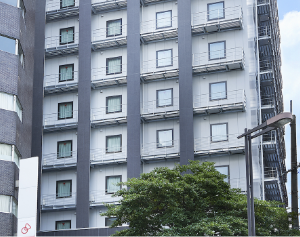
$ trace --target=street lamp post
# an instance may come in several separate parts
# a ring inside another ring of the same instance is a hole
[[[248,227],[248,236],[256,236],[255,227],[255,219],[254,206],[253,183],[253,178],[252,155],[252,151],[251,147],[252,143],[252,139],[262,135],[274,129],[282,127],[286,124],[292,121],[293,119],[292,113],[280,113],[254,128],[249,130],[246,128],[244,133],[237,138],[239,139],[244,137],[245,141],[245,151],[246,171],[247,193],[247,205]],[[256,133],[253,136],[252,133]],[[260,130],[260,132],[256,132]]]

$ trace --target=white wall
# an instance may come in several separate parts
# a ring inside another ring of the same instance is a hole
[[[71,220],[71,229],[76,229],[76,211],[74,210],[70,211],[52,212],[46,212],[41,214],[41,229],[42,231],[51,230],[55,230],[56,227],[55,224],[56,221]]]

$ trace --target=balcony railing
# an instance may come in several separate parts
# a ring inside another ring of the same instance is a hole
[[[77,151],[71,151],[70,154],[70,156],[66,157],[60,157],[60,154],[58,153],[43,154],[43,161],[42,163],[43,169],[60,168],[64,168],[73,167],[77,165]]]
[[[241,6],[231,7],[227,8],[208,11],[199,12],[192,15],[192,34],[202,34],[213,33],[219,31],[225,31],[237,29],[242,29],[242,20],[243,14]]]
[[[78,111],[72,111],[72,117],[70,118],[59,118],[59,113],[45,114],[44,115],[43,123],[44,129],[44,131],[50,131],[48,132],[60,130],[72,129],[77,128],[78,118]]]
[[[95,108],[91,110],[91,119],[92,125],[97,126],[102,125],[110,125],[115,124],[126,123],[127,121],[127,104],[121,104],[116,106],[113,108],[110,106],[103,107],[99,108]],[[111,112],[115,110],[117,112]],[[111,111],[110,110],[111,108],[113,110]]]
[[[262,26],[258,28],[258,35],[259,39],[263,39],[270,38],[271,36],[271,27],[269,26]]]
[[[180,148],[178,140],[172,140],[167,142],[166,141],[166,145],[162,144],[156,142],[143,144],[142,147],[142,159],[145,160],[155,160],[159,159],[178,158],[179,156]]]
[[[58,93],[66,91],[73,91],[78,89],[78,73],[77,71],[73,71],[72,74],[73,79],[67,80],[62,80],[60,81],[61,76],[65,76],[65,74],[53,74],[45,75],[44,78],[44,86],[45,94]]]
[[[279,177],[279,173],[277,168],[275,167],[265,167],[264,170],[264,180],[266,181],[270,181],[277,180]]]
[[[122,146],[124,147],[119,147],[116,149],[114,149],[119,151],[112,152],[108,152],[107,149],[103,148],[97,149],[92,149],[90,155],[90,161],[92,165],[100,165],[114,163],[123,163],[127,161],[127,146]]]
[[[274,111],[275,107],[275,97],[273,96],[269,96],[271,97],[262,97],[261,100],[261,109],[265,111],[263,112],[268,112],[269,110]]]
[[[145,6],[146,5],[154,4],[166,2],[171,1],[176,1],[174,0],[141,0],[141,4]]]
[[[102,12],[106,12],[119,10],[126,9],[127,5],[127,0],[92,0],[92,10],[94,14],[96,14]]]
[[[119,67],[122,69],[115,72],[109,72],[109,67],[93,68],[92,71],[92,84],[93,88],[94,88],[118,85],[126,85],[127,83],[127,64],[122,64],[120,65],[115,65],[115,67]]]
[[[199,95],[194,97],[194,113],[196,114],[203,115],[219,113],[230,112],[245,111],[246,107],[246,100],[245,91],[243,90],[235,90],[233,91],[223,92],[211,94],[210,93]]]
[[[62,0],[47,0],[46,7],[46,12],[52,11],[63,10],[67,10],[75,8],[73,7],[78,7],[79,3],[79,0],[74,0],[74,6],[69,6],[63,7],[62,2],[64,1]]]
[[[238,134],[227,134],[229,135],[218,136],[220,137],[216,136],[212,137],[212,136],[196,138],[195,139],[194,143],[195,155],[203,156],[214,155],[235,154],[245,153],[244,152],[244,140],[242,139],[238,139],[236,138],[240,135]]]
[[[120,197],[112,197],[112,195],[105,192],[105,190],[97,191],[95,190],[90,192],[90,205],[93,206],[101,206],[107,203],[109,203],[118,204],[119,202],[122,198]]]
[[[42,211],[49,211],[67,209],[72,209],[76,208],[76,192],[72,192],[74,193],[70,193],[70,196],[61,198],[57,197],[57,194],[42,195],[41,205],[42,209]]]
[[[204,74],[222,71],[228,71],[240,69],[240,70],[244,69],[245,60],[244,59],[244,52],[242,48],[229,48],[231,49],[220,50],[193,54],[193,70],[194,74]],[[213,57],[213,59],[209,59]]]

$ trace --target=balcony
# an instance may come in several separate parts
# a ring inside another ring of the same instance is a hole
[[[46,37],[45,40],[45,57],[48,58],[56,56],[60,56],[77,54],[79,49],[79,33],[73,33],[73,41],[72,41],[68,43],[63,43],[65,44],[60,43],[61,37],[62,36],[56,36]]]
[[[77,151],[72,151],[70,157],[59,157],[59,154],[57,153],[43,154],[42,163],[42,165],[43,171],[57,169],[64,169],[73,168],[77,166]]]
[[[246,100],[245,91],[243,90],[233,90],[235,91],[230,91],[226,93],[225,97],[224,99],[223,93],[219,95],[214,95],[216,99],[213,99],[212,99],[210,94],[205,94],[199,95],[194,97],[194,114],[203,116],[207,115],[220,113],[237,112],[244,112],[246,109]],[[218,99],[217,98],[221,98],[223,99]]]
[[[45,114],[44,115],[43,122],[43,126],[44,132],[52,132],[65,130],[76,129],[78,125],[78,111],[73,111],[72,114],[72,118],[59,119],[59,113]]]
[[[103,191],[91,191],[90,194],[90,206],[92,207],[99,206],[103,206],[106,204],[119,204],[119,203],[122,198],[120,197],[112,197],[112,195],[105,192],[105,190],[101,190]]]
[[[72,192],[70,197],[58,198],[56,194],[42,195],[41,199],[41,208],[43,212],[48,211],[54,211],[71,210],[76,208],[76,192]]]
[[[281,185],[280,175],[277,168],[273,167],[265,167],[264,170],[264,176],[265,190],[265,194],[266,200],[273,200],[277,201],[284,202],[282,189]]]
[[[92,32],[92,49],[93,51],[100,50],[104,50],[110,48],[114,48],[125,47],[127,44],[127,25],[121,25],[120,28],[121,34],[112,35],[108,36],[107,34],[109,29],[107,28],[103,28],[97,29]]]
[[[205,11],[197,13],[192,15],[192,35],[201,35],[232,30],[241,30],[243,27],[242,21],[243,19],[243,15],[242,8],[239,6],[233,7],[225,8],[221,10],[209,11],[211,12]]]
[[[108,151],[104,148],[96,149],[92,149],[90,154],[90,158],[91,166],[93,167],[97,165],[115,164],[122,163],[126,163],[127,161],[127,146],[122,146],[124,147],[120,147],[119,152],[106,152]]]
[[[193,71],[194,75],[209,74],[209,73],[224,72],[235,70],[243,70],[245,66],[245,63],[244,52],[242,48],[230,48],[232,49],[228,49],[224,50],[199,53],[193,54]],[[211,54],[220,54],[221,56],[212,60],[210,57]]]
[[[170,22],[171,26],[167,27],[165,27],[157,28],[157,23],[158,23],[156,19],[154,20],[146,21],[141,23],[141,42],[143,43],[156,42],[166,40],[170,40],[178,38],[178,18],[176,15],[175,17],[163,19],[160,19],[161,22],[165,21]]]
[[[260,73],[259,71],[260,76],[261,86],[263,87],[267,87],[273,85],[274,81],[274,76],[273,63],[271,61],[267,60],[262,60],[258,63],[260,63]]]
[[[95,14],[114,11],[125,9],[127,8],[127,0],[92,0],[92,12]]]
[[[141,5],[145,6],[153,4],[163,3],[165,2],[176,1],[174,0],[140,0],[141,4]]]
[[[44,93],[45,95],[49,94],[60,93],[64,92],[77,91],[78,89],[78,73],[77,71],[73,71],[72,73],[73,77],[73,80],[70,80],[60,81],[60,74],[55,74],[45,75],[44,78]]]
[[[126,124],[127,122],[127,104],[122,104],[117,106],[116,110],[120,109],[120,111],[116,112],[108,112],[108,106],[100,108],[96,108],[91,110],[91,124],[93,128],[100,126],[115,125]]]
[[[179,99],[180,98],[176,97],[171,99],[162,100],[158,101],[159,100],[147,101],[142,105],[141,113],[141,116],[144,122],[156,121],[160,120],[173,119],[179,118]],[[161,105],[163,106],[159,106],[159,103],[163,104]]]
[[[178,58],[179,57],[174,57],[170,58],[164,58],[144,61],[142,65],[141,74],[141,80],[144,82],[148,82],[160,80],[172,79],[176,79],[179,77]],[[158,64],[159,60],[171,61],[171,63],[166,66],[158,66]]]
[[[262,113],[270,113],[274,112],[275,108],[275,96],[271,96],[269,97],[262,97],[261,100],[261,107]]]
[[[271,26],[262,26],[258,28],[258,39],[259,51],[260,57],[268,57],[273,55],[272,43],[271,34]]]
[[[46,22],[54,21],[55,20],[59,20],[71,17],[74,17],[79,15],[79,0],[74,0],[75,4],[73,6],[65,7],[61,8],[62,0],[47,0],[46,7]]]
[[[153,161],[171,159],[176,159],[180,157],[180,150],[179,141],[177,140],[172,140],[172,145],[170,146],[161,146],[163,145],[156,142],[143,144],[142,147],[142,157],[141,159],[145,161]]]
[[[240,135],[238,134],[230,134],[224,139],[228,139],[225,141],[220,141],[216,142],[212,141],[213,139],[217,140],[217,137],[210,137],[212,136],[207,137],[195,138],[194,144],[195,154],[197,156],[211,156],[226,155],[243,154],[244,152],[244,140],[242,139],[238,139],[236,138]]]

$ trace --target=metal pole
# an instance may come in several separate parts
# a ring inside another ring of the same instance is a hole
[[[251,135],[248,136],[249,148],[248,146],[249,153],[248,157],[249,161],[249,165],[250,183],[250,189],[251,191],[250,195],[251,195],[250,199],[251,213],[251,222],[252,236],[254,236],[256,235],[255,226],[255,218],[254,203],[254,199],[253,182],[253,173],[252,156],[252,144]]]
[[[251,215],[251,211],[250,194],[251,196],[250,188],[250,184],[249,167],[249,161],[248,156],[249,158],[248,141],[248,136],[245,136],[245,157],[246,167],[246,171],[247,193],[247,209],[248,227],[248,236],[252,236],[252,230]],[[248,130],[246,127],[245,132],[245,134]]]
[[[295,221],[294,219],[293,228],[295,229],[299,229],[299,225],[298,206],[298,189],[297,170],[297,150],[296,131],[296,117],[297,116],[293,115],[293,119],[291,123],[290,122],[291,132],[291,193],[292,213],[293,211],[297,215]]]

